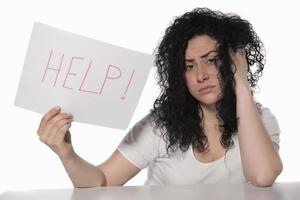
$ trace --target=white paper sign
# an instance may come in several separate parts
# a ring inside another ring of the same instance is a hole
[[[68,32],[39,23],[35,23],[33,29],[16,97],[14,105],[43,114],[53,107],[57,105],[61,106],[64,112],[69,112],[73,114],[75,121],[122,129],[126,129],[132,116],[144,87],[153,63],[153,56],[105,43]]]

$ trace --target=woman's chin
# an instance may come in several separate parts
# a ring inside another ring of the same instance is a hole
[[[215,106],[216,102],[217,102],[217,98],[215,97],[208,98],[207,96],[207,98],[203,98],[199,99],[199,98],[197,99],[199,102],[201,106],[203,106],[210,107]]]

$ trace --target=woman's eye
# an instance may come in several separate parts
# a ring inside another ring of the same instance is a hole
[[[193,68],[193,65],[189,64],[186,64],[186,69],[188,70]]]
[[[212,58],[207,60],[207,64],[215,64],[215,58]]]

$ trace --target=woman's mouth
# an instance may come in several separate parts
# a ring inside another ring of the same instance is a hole
[[[212,86],[206,86],[198,90],[199,93],[203,94],[207,94],[211,92],[212,92],[212,91],[215,86],[211,85]]]

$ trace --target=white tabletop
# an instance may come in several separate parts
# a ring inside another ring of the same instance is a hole
[[[255,187],[249,184],[222,184],[200,185],[167,186],[133,186],[111,187],[101,187],[78,189],[59,189],[39,190],[17,191],[6,191],[0,196],[0,200],[54,200],[123,200],[164,200],[168,199],[175,200],[300,200],[300,182],[289,182],[287,183],[276,183],[271,187],[261,188]]]

